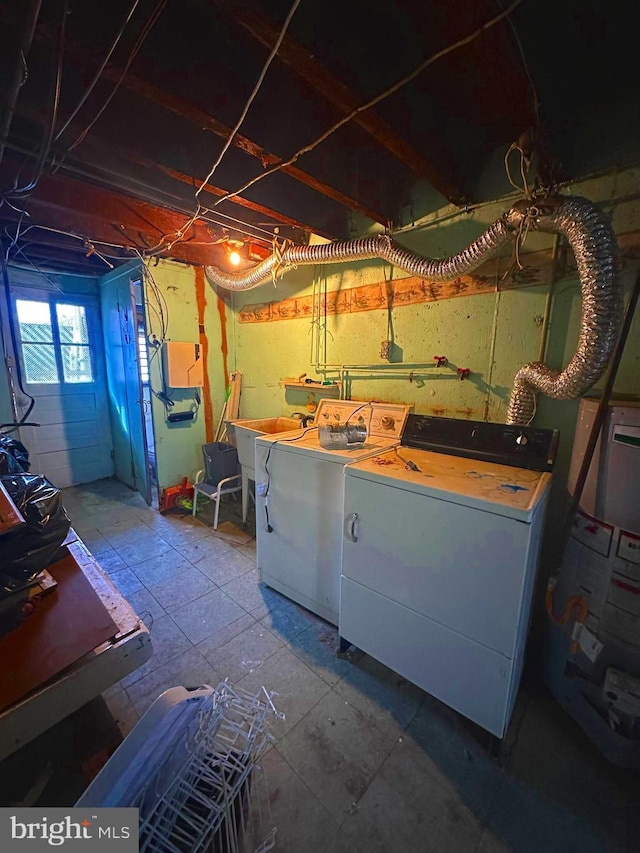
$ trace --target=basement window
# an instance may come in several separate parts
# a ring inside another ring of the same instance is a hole
[[[30,384],[58,384],[62,382],[72,384],[93,382],[93,375],[86,310],[84,306],[64,303],[17,299],[16,307],[22,350],[22,356],[26,382]]]
[[[139,323],[138,330],[138,348],[139,358],[140,380],[143,384],[149,384],[149,362],[147,345],[146,332],[143,325]]]
[[[57,303],[56,311],[60,341],[60,348],[64,379],[68,383],[80,383],[93,381],[86,312],[84,306],[63,304]]]

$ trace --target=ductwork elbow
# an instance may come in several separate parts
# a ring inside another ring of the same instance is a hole
[[[570,399],[580,397],[594,385],[603,374],[611,358],[619,333],[623,310],[622,291],[617,277],[618,255],[617,242],[609,218],[589,200],[581,197],[566,197],[557,200],[545,210],[536,211],[513,208],[509,215],[511,227],[518,227],[521,217],[528,216],[529,226],[541,231],[561,234],[567,239],[574,253],[581,285],[582,302],[579,341],[574,355],[564,370],[557,371],[540,362],[529,363],[520,368],[516,374],[507,413],[507,424],[529,424],[535,413],[537,391],[558,399]]]

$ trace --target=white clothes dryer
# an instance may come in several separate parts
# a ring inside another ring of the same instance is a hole
[[[503,737],[511,715],[522,670],[532,598],[557,435],[549,430],[409,415],[401,446],[345,467],[345,507],[339,631],[344,643],[352,643],[498,737]]]

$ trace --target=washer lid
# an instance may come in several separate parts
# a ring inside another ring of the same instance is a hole
[[[345,467],[345,475],[386,484],[424,495],[495,513],[527,522],[549,488],[551,477],[549,473],[535,471],[400,446],[381,454],[376,454]]]

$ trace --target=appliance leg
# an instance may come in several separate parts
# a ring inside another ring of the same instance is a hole
[[[243,465],[242,467],[242,520],[243,524],[246,524],[247,518],[249,494],[249,479]]]
[[[344,655],[352,644],[349,641],[342,637],[339,637],[339,644],[338,655]]]
[[[504,768],[506,767],[507,751],[505,740],[490,734],[489,753],[492,759],[497,763],[499,767]]]

